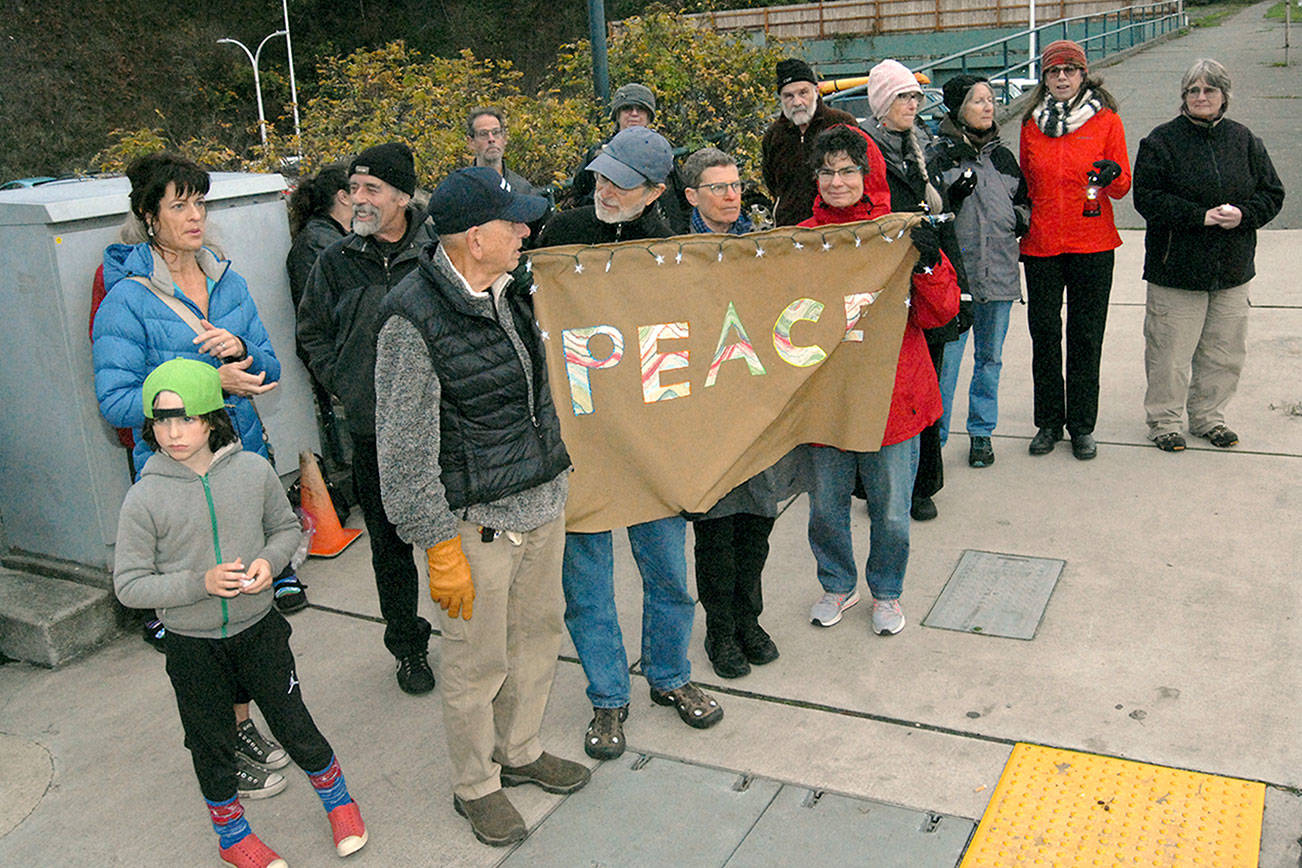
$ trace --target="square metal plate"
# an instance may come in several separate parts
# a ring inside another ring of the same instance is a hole
[[[1028,640],[1034,637],[1057,581],[1065,565],[1063,560],[969,550],[965,550],[945,587],[923,622],[924,626]]]

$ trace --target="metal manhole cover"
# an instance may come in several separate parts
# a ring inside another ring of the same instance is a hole
[[[970,550],[965,550],[945,587],[923,622],[924,626],[1028,640],[1034,637],[1065,562],[1061,560]]]

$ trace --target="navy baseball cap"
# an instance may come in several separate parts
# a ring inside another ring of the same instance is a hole
[[[541,196],[516,193],[505,179],[490,167],[476,166],[457,170],[445,178],[433,192],[426,210],[439,235],[453,235],[494,220],[503,220],[520,223],[528,223],[541,218],[548,208],[547,200]]]
[[[622,188],[632,189],[647,183],[662,184],[673,168],[672,150],[667,141],[659,134],[645,127],[631,127],[620,132],[611,139],[597,156],[586,166],[586,170],[600,173]]]

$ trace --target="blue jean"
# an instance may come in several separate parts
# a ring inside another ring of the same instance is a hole
[[[586,693],[595,708],[618,708],[629,703],[630,688],[629,667],[614,603],[612,532],[595,533],[567,533],[563,569],[565,621],[589,683]],[[627,534],[643,583],[643,612],[641,636],[641,666],[649,685],[657,690],[670,691],[690,681],[690,665],[687,656],[696,603],[688,591],[685,552],[686,522],[682,517],[670,517],[627,527]]]
[[[809,446],[812,475],[808,537],[817,564],[819,581],[825,592],[848,594],[858,586],[850,525],[850,506],[857,473],[864,485],[870,519],[870,550],[864,574],[874,600],[894,600],[900,597],[909,554],[910,509],[919,453],[918,435],[874,453],[844,451],[824,446]]]
[[[958,340],[946,344],[940,376],[940,386],[943,404],[943,413],[940,423],[940,435],[942,447],[947,441],[953,400],[961,363],[969,332],[974,336],[974,365],[970,384],[966,431],[971,436],[990,437],[996,427],[998,414],[998,387],[1002,364],[1002,349],[1009,323],[1012,300],[974,303],[972,307],[974,320],[970,330],[961,334]]]

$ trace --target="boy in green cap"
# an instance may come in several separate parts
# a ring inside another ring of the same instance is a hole
[[[290,626],[272,606],[272,577],[285,567],[298,543],[300,527],[273,467],[262,457],[243,451],[225,408],[217,369],[193,359],[172,359],[153,370],[143,383],[144,441],[155,451],[126,497],[119,518],[114,571],[115,592],[125,606],[156,609],[165,626],[166,665],[201,792],[207,802],[223,862],[237,868],[284,868],[284,861],[252,833],[237,795],[234,760],[235,730],[232,706],[237,688],[247,689],[292,759],[304,769],[326,808],[338,855],[345,856],[361,848],[368,838],[357,804],[350,796],[333,750],[317,728],[303,702],[289,643]]]

